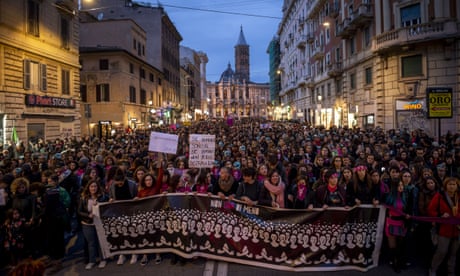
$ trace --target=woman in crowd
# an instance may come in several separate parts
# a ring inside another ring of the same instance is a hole
[[[264,163],[263,163],[259,165],[257,169],[257,181],[262,182],[266,179],[267,179],[268,173],[268,168],[266,164]]]
[[[288,199],[291,203],[294,209],[312,209],[314,206],[315,194],[311,188],[308,184],[308,179],[306,175],[301,175],[297,177],[297,178],[288,195]]]
[[[95,265],[97,256],[99,256],[100,260],[98,267],[103,269],[106,265],[106,261],[103,259],[99,242],[97,236],[96,230],[93,219],[94,217],[93,208],[99,203],[108,201],[108,196],[104,192],[99,183],[96,179],[90,179],[84,187],[81,195],[77,212],[82,224],[82,230],[85,241],[85,246],[87,247],[88,257],[88,261],[85,267],[88,270],[92,269]]]
[[[282,180],[280,174],[275,170],[269,171],[268,177],[263,183],[263,188],[262,186],[261,194],[259,200],[260,205],[268,206],[276,208],[285,208],[285,184]]]
[[[449,276],[454,276],[456,269],[456,258],[459,245],[459,234],[460,232],[458,222],[454,223],[446,221],[446,223],[439,223],[438,238],[438,243],[431,262],[431,267],[429,271],[429,276],[435,276],[439,267],[447,255],[447,272]],[[458,178],[448,177],[443,181],[443,191],[437,192],[434,196],[427,208],[428,215],[433,217],[452,218],[460,219],[459,207],[460,193],[459,189],[460,185],[460,181]]]
[[[431,222],[427,222],[419,221],[415,232],[417,243],[417,251],[419,256],[424,260],[423,264],[428,264],[428,268],[434,250],[434,246],[432,242],[432,234],[438,234],[432,232],[437,230],[436,229]],[[428,207],[430,203],[435,195],[439,190],[439,186],[434,177],[429,176],[429,177],[422,179],[422,182],[419,187],[420,187],[418,199],[418,211],[419,215],[424,217],[428,216]]]
[[[358,206],[361,204],[373,204],[375,197],[372,193],[372,182],[370,177],[367,171],[368,168],[364,165],[359,165],[354,168],[353,181],[346,187],[347,203],[348,206],[352,206],[356,205]]]
[[[143,174],[140,180],[139,185],[139,190],[136,198],[143,198],[155,195],[160,193],[161,185],[163,174],[163,168],[160,167],[158,170],[158,177],[156,178],[150,173]],[[140,264],[143,266],[147,265],[149,260],[147,254],[144,254],[141,260]],[[161,257],[159,253],[156,254],[155,263],[157,264],[161,264]],[[140,176],[137,172],[135,175]]]
[[[410,216],[407,214],[411,213],[410,206],[407,202],[407,198],[404,192],[404,183],[397,178],[392,178],[390,186],[390,192],[387,197],[385,203],[389,208],[385,224],[385,231],[387,238],[389,250],[389,255],[393,258],[390,262],[395,272],[399,273],[403,265],[402,263],[403,253],[407,229],[405,225]]]
[[[351,184],[353,181],[353,169],[350,167],[343,167],[342,170],[341,176],[339,179],[339,184],[337,184],[345,189],[349,185],[353,185]]]
[[[316,205],[318,208],[339,207],[346,207],[346,192],[344,188],[338,185],[338,174],[332,170],[327,170],[324,177],[325,185],[320,185],[316,191]]]

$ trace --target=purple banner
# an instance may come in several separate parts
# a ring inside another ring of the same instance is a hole
[[[132,254],[171,252],[189,258],[200,256],[207,258],[289,271],[326,271],[352,269],[364,271],[377,266],[382,238],[385,211],[384,207],[362,206],[350,209],[336,208],[307,210],[277,209],[259,206],[248,206],[238,201],[229,201],[205,195],[175,193],[155,196],[143,199],[101,204],[96,209],[96,227],[104,256],[108,257],[120,254]]]

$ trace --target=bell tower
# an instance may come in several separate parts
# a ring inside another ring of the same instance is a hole
[[[236,79],[242,82],[244,81],[247,83],[249,82],[250,74],[250,70],[249,72],[250,67],[249,60],[250,60],[249,47],[245,39],[242,26],[241,27],[239,37],[236,45],[235,46],[235,71]]]

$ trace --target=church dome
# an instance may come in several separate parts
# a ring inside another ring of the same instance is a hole
[[[222,73],[220,78],[220,82],[228,82],[232,81],[233,78],[234,80],[234,74],[235,74],[231,67],[230,63],[229,62],[227,69]]]

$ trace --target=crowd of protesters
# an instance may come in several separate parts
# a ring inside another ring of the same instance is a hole
[[[244,201],[249,205],[262,205],[278,208],[306,209],[336,207],[350,207],[362,204],[385,204],[388,208],[385,226],[385,243],[382,249],[396,272],[409,267],[414,260],[426,265],[432,276],[439,268],[451,275],[455,275],[459,241],[459,224],[413,220],[412,217],[427,217],[460,218],[458,211],[460,192],[460,133],[447,133],[436,140],[422,130],[395,130],[347,128],[311,128],[298,123],[249,120],[225,121],[199,121],[187,127],[157,127],[153,131],[177,134],[179,138],[177,155],[149,152],[149,136],[147,132],[123,134],[108,138],[85,137],[81,139],[58,139],[54,141],[19,143],[16,147],[4,145],[0,157],[0,188],[5,200],[0,206],[1,237],[3,246],[0,251],[4,265],[15,266],[23,259],[45,257],[53,270],[58,272],[65,254],[65,243],[67,238],[81,231],[85,241],[85,269],[104,268],[107,260],[102,257],[93,221],[92,208],[100,202],[135,199],[170,192],[192,192],[213,194],[219,197]],[[190,134],[213,134],[217,137],[214,167],[207,169],[188,168],[188,139]],[[174,255],[170,262],[184,264],[186,260]],[[140,263],[146,266],[151,256],[143,254]],[[127,258],[121,254],[116,261],[121,266]],[[131,255],[130,264],[135,264],[139,256]],[[155,254],[155,263],[161,263],[161,255]]]

